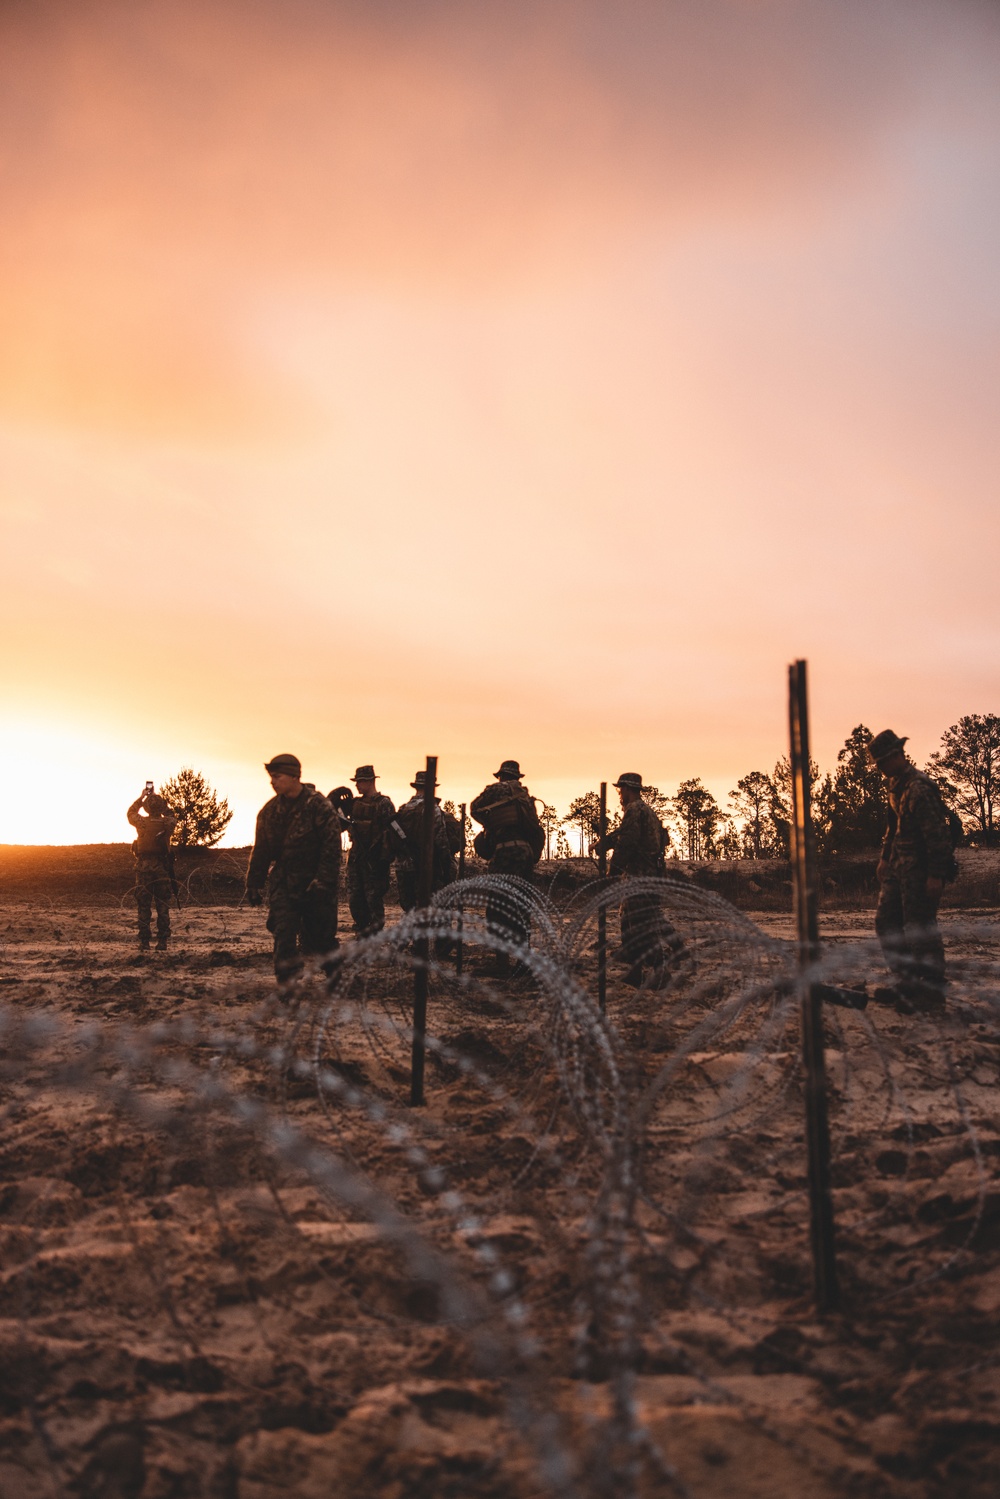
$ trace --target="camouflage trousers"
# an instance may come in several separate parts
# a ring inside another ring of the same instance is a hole
[[[674,928],[663,916],[659,899],[654,894],[642,893],[624,897],[620,907],[621,947],[620,958],[631,969],[640,969],[646,966],[658,968],[676,951],[684,945]]]
[[[157,937],[164,941],[170,934],[170,904],[173,893],[171,879],[161,863],[145,865],[140,863],[136,873],[135,897],[138,910],[138,927],[140,939],[147,942],[151,935],[152,909],[155,902],[157,920]]]
[[[900,992],[909,997],[933,997],[943,992],[945,981],[945,955],[937,917],[940,894],[928,894],[926,887],[927,871],[914,867],[893,868],[882,882],[875,919],[875,929],[880,941],[887,965],[896,978]]]
[[[267,926],[273,937],[273,959],[275,975],[280,985],[296,977],[303,969],[305,956],[328,955],[337,945],[337,891],[294,892],[278,888],[270,893]]]
[[[485,908],[486,923],[489,929],[520,946],[528,947],[530,940],[530,927],[519,901],[503,894],[497,893],[488,895]],[[514,875],[529,883],[533,883],[534,860],[530,850],[522,844],[499,845],[489,863],[489,874]]]
[[[385,926],[384,898],[389,886],[389,865],[378,865],[373,869],[359,860],[348,863],[347,875],[349,906],[356,935],[365,936],[380,932]]]

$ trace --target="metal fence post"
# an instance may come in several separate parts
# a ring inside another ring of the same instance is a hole
[[[456,956],[455,968],[456,976],[461,977],[463,970],[463,906],[460,899],[458,906]],[[460,808],[460,814],[462,833],[462,841],[458,856],[458,878],[460,882],[465,879],[466,839],[466,803],[461,803]]]
[[[598,912],[597,958],[598,962],[598,991],[599,1007],[602,1015],[606,1010],[607,976],[607,916],[606,905],[603,900],[603,885],[607,877],[607,852],[603,841],[607,833],[607,783],[603,780],[600,784],[600,819],[599,824],[600,840],[598,858],[599,874],[602,884],[602,897]]]
[[[822,999],[819,986],[802,978],[800,984],[802,1056],[805,1080],[806,1128],[810,1206],[810,1226],[816,1306],[821,1313],[836,1308],[839,1297],[836,1265],[835,1232],[831,1188],[830,1154],[823,1030]],[[814,839],[811,815],[811,783],[806,661],[800,660],[789,666],[789,715],[792,794],[791,846],[794,898],[800,974],[804,974],[819,958],[819,941]]]
[[[425,1102],[424,1091],[425,1045],[428,983],[429,941],[425,931],[414,943],[414,996],[413,1001],[411,1077],[411,1106],[421,1106]],[[417,876],[416,908],[425,912],[431,901],[433,885],[434,835],[437,756],[428,756],[426,762],[420,860]]]

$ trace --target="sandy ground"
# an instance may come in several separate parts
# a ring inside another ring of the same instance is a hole
[[[261,914],[210,904],[181,911],[170,952],[137,960],[129,905],[65,895],[0,907],[6,1028],[0,1180],[0,1494],[9,1499],[60,1494],[134,1496],[519,1496],[565,1493],[721,1496],[994,1495],[1000,1430],[1000,1147],[995,910],[947,914],[955,986],[944,1018],[828,1009],[827,1040],[841,1310],[821,1320],[813,1311],[797,1021],[770,998],[730,1004],[779,960],[752,935],[788,936],[784,915],[731,926],[717,908],[676,918],[697,959],[693,973],[665,993],[626,990],[612,965],[606,1029],[532,981],[487,979],[482,953],[468,949],[463,987],[447,965],[431,982],[429,1027],[443,1045],[428,1058],[426,1108],[407,1107],[409,972],[397,960],[375,961],[332,999],[314,982],[288,1007],[275,1002]],[[882,977],[868,947],[870,912],[835,911],[823,934],[846,979]],[[579,943],[578,981],[595,988],[589,931]]]

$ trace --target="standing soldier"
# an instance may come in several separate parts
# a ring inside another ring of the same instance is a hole
[[[876,997],[890,1002],[899,1001],[903,1010],[943,1008],[945,1001],[945,956],[936,914],[945,883],[956,878],[957,871],[949,816],[933,779],[916,768],[904,753],[905,739],[887,729],[874,737],[867,750],[888,785],[888,822],[877,871],[881,889],[874,923],[887,963],[897,982],[896,990],[876,991]]]
[[[415,907],[423,844],[424,790],[426,783],[426,770],[418,770],[411,785],[416,794],[399,808],[390,827],[394,839],[397,883],[400,905],[404,912]],[[436,891],[455,881],[457,874],[456,855],[463,844],[464,832],[458,817],[444,811],[439,797],[435,797],[433,873],[432,891]]]
[[[615,783],[623,810],[622,822],[597,846],[613,850],[609,873],[626,881],[626,891],[630,880],[661,876],[664,872],[665,830],[651,807],[642,797],[642,778],[637,772],[623,773]],[[662,988],[670,981],[666,966],[668,953],[677,956],[683,951],[684,944],[674,929],[662,916],[659,900],[655,894],[645,892],[624,895],[620,906],[621,960],[629,966],[623,982],[638,989],[643,983],[643,969],[651,969],[647,987]]]
[[[309,783],[301,782],[301,763],[293,754],[280,754],[265,764],[275,794],[258,813],[254,844],[247,872],[246,899],[252,907],[261,905],[266,881],[269,909],[266,928],[273,934],[274,969],[279,985],[285,986],[302,972],[304,955],[329,955],[336,945],[337,899],[341,853],[340,825],[331,803]]]
[[[154,793],[152,783],[148,782],[142,794],[128,807],[127,818],[136,831],[133,853],[137,862],[135,894],[138,912],[139,950],[146,953],[150,948],[152,907],[155,901],[157,917],[157,951],[166,951],[170,932],[170,901],[175,888],[170,840],[178,819],[164,799]]]
[[[521,784],[522,777],[518,761],[505,760],[494,774],[496,784],[487,787],[470,805],[470,814],[484,826],[476,841],[477,850],[489,858],[489,873],[516,876],[530,883],[534,869],[544,848],[544,832],[539,821],[534,801],[526,787]],[[486,902],[486,920],[488,926],[522,946],[528,946],[529,929],[518,903],[502,896],[491,895]]]
[[[351,844],[347,871],[350,909],[356,935],[367,936],[382,930],[385,924],[384,898],[388,888],[392,853],[389,843],[389,826],[396,812],[391,799],[375,790],[377,777],[371,764],[357,767],[353,780],[357,791],[345,811],[349,819]]]

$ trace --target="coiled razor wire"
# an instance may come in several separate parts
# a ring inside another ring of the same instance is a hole
[[[665,990],[639,990],[601,1015],[594,994],[597,914],[620,903],[622,888],[606,883],[578,891],[562,907],[516,877],[478,876],[440,891],[429,910],[411,912],[392,928],[337,949],[330,976],[311,970],[283,1001],[249,1002],[236,1027],[184,1017],[141,1027],[76,1024],[56,1014],[8,1004],[0,1012],[9,1118],[15,1122],[42,1089],[92,1097],[133,1133],[161,1138],[210,1158],[222,1125],[258,1150],[277,1213],[294,1227],[282,1204],[288,1181],[304,1178],[318,1190],[332,1219],[370,1224],[378,1240],[399,1252],[411,1283],[434,1288],[440,1322],[462,1334],[478,1371],[502,1384],[513,1424],[536,1452],[546,1493],[637,1494],[644,1468],[683,1488],[638,1415],[634,1380],[649,1358],[650,1339],[718,1395],[717,1384],[692,1355],[652,1328],[644,1291],[651,1222],[658,1224],[657,1256],[684,1295],[740,1330],[765,1318],[727,1290],[725,1241],[713,1225],[714,1179],[735,1147],[761,1135],[760,1164],[786,1163],[781,1195],[740,1219],[744,1228],[777,1216],[792,1225],[802,1265],[806,1258],[802,1141],[769,1136],[766,1126],[798,1107],[796,952],[715,895],[679,879],[629,882],[628,893],[652,897],[686,944]],[[439,1114],[406,1109],[403,1082],[412,1041],[409,1000],[416,945],[444,954],[460,939],[475,958],[459,978],[446,955],[430,959],[432,1088],[469,1087],[532,1144],[530,1158],[560,1183],[555,1208],[577,1228],[547,1246],[566,1265],[574,1309],[562,1347],[544,1327],[517,1270],[489,1235],[489,1215],[451,1178],[464,1149]],[[881,1095],[880,1134],[900,1115],[903,1164],[892,1179],[907,1189],[917,1141],[903,1054],[870,1012],[828,1012],[830,1037],[845,1065],[834,1084],[834,1144],[847,1135],[855,1113]],[[985,1156],[949,1040],[935,1094],[954,1098],[957,1145],[975,1165],[975,1199],[960,1241],[906,1284],[879,1286],[882,1298],[924,1291],[972,1253],[991,1191]],[[996,1032],[999,969],[994,924],[973,921],[948,928],[976,952],[951,960],[951,1009],[959,1022]],[[876,943],[828,947],[809,979],[847,986],[865,981],[880,958]],[[610,1399],[580,1435],[560,1412],[559,1380],[568,1373],[607,1384]],[[164,1255],[153,1277],[172,1328],[194,1350],[201,1346]],[[508,1045],[482,1066],[461,1040],[485,1012],[491,1030]],[[417,1209],[401,1207],[381,1185],[388,1153],[417,1186]],[[885,1204],[852,1225],[849,1256],[862,1226],[870,1243],[898,1219],[899,1203],[887,1189]],[[319,1104],[306,1129],[293,1115],[306,1084]],[[43,1251],[37,1246],[11,1273],[26,1288]],[[210,1197],[221,1243],[227,1238],[227,1210],[214,1186]],[[270,1340],[260,1291],[243,1268],[265,1342]],[[515,979],[503,985],[483,965],[498,960],[517,965]],[[222,986],[230,1004],[241,996],[239,980]],[[217,1160],[206,1172],[215,1185],[224,1166]]]

